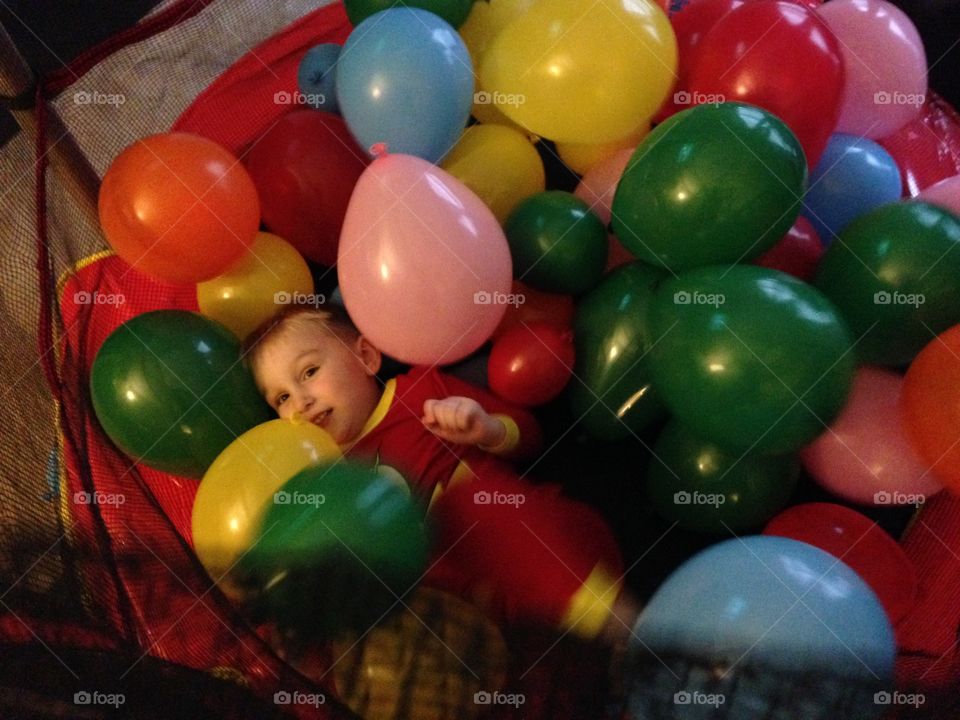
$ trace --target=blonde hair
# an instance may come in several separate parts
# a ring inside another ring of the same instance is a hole
[[[352,343],[359,336],[359,332],[343,308],[337,305],[329,305],[322,309],[309,306],[287,306],[263,322],[248,335],[243,342],[241,353],[244,365],[255,374],[257,364],[266,345],[292,329],[309,325],[334,336],[345,342]]]

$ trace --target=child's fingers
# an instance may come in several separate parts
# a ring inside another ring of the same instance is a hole
[[[456,408],[456,427],[463,431],[469,430],[474,423],[477,415],[477,406],[467,401],[461,401]]]
[[[432,425],[436,424],[437,421],[435,408],[438,401],[433,399],[429,399],[424,402],[423,411],[423,417],[422,419],[425,424]]]

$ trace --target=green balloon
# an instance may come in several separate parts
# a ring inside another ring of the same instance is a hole
[[[359,25],[363,20],[378,12],[397,7],[421,8],[438,15],[455,28],[459,28],[464,23],[471,11],[474,0],[344,0],[345,8],[349,19],[353,26]]]
[[[576,368],[567,391],[572,411],[588,434],[603,440],[618,440],[642,431],[665,416],[665,408],[651,385],[651,374],[646,355],[655,340],[648,331],[647,312],[655,287],[665,276],[662,270],[637,262],[617,267],[578,303],[575,320]]]
[[[521,202],[508,218],[504,226],[514,265],[514,276],[535,288],[550,292],[569,294],[579,294],[593,287],[602,276],[606,265],[609,240],[603,222],[591,211],[586,203],[569,193],[561,191],[548,191],[533,195]]]
[[[937,334],[960,322],[960,218],[939,207],[921,202],[900,202],[883,206],[857,219],[842,231],[838,240],[830,246],[819,264],[815,283],[839,308],[858,341],[855,349],[864,363],[899,366],[908,364]]]
[[[231,332],[218,323],[194,312],[162,310],[140,314],[116,328],[99,348],[91,370],[92,401],[98,420],[112,441],[131,458],[158,470],[200,479],[217,455],[238,436],[273,416],[240,358],[240,344]]]
[[[415,505],[406,486],[375,469],[340,460],[334,464],[306,468],[284,484],[264,510],[258,540],[246,553],[234,571],[237,582],[251,590],[247,601],[252,614],[275,620],[282,629],[300,638],[330,639],[354,631],[364,631],[392,610],[403,606],[396,600],[412,589],[426,568],[428,544],[421,512]]]
[[[783,273],[752,265],[702,267],[661,283],[652,300],[648,316],[650,336],[660,339],[649,352],[654,385],[673,414],[698,436],[730,449],[764,454],[783,453],[800,448],[825,430],[846,402],[856,364],[849,329],[834,305],[814,287]]]
[[[654,507],[661,516],[689,530],[714,533],[723,533],[757,528],[772,517],[787,504],[796,486],[801,466],[795,454],[764,456],[727,451],[714,443],[696,437],[675,420],[671,420],[663,430],[655,445],[647,474],[647,489]]]
[[[624,246],[640,259],[678,273],[697,266],[738,262],[755,258],[777,243],[788,231],[798,216],[807,178],[806,160],[802,147],[787,126],[775,116],[759,108],[738,103],[697,106],[677,114],[651,132],[633,154],[616,190],[612,207],[614,232]]]

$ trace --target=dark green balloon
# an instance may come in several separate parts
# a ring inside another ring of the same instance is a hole
[[[576,365],[574,375],[568,386],[572,412],[589,434],[602,440],[617,440],[642,431],[665,415],[665,409],[651,385],[650,369],[645,356],[656,338],[650,335],[647,325],[647,311],[655,287],[665,276],[662,270],[637,262],[617,267],[578,303],[575,320]]]
[[[661,516],[689,530],[714,533],[749,530],[761,526],[787,504],[796,486],[800,465],[795,454],[762,456],[728,451],[713,443],[696,437],[675,420],[671,420],[663,430],[655,445],[647,474],[647,489],[654,507]]]
[[[250,374],[240,361],[240,344],[231,332],[218,323],[193,312],[164,310],[141,314],[124,323],[111,333],[98,351],[91,372],[92,401],[98,420],[112,441],[131,458],[159,470],[199,479],[219,453],[239,435],[274,416],[257,390]]]
[[[678,273],[697,266],[738,262],[755,258],[777,243],[791,227],[800,212],[800,200],[805,190],[807,171],[804,150],[788,127],[775,116],[759,108],[738,103],[700,105],[677,114],[655,129],[639,146],[629,161],[613,199],[613,230],[623,245],[640,259]]]
[[[392,609],[403,607],[396,599],[412,589],[426,567],[428,543],[421,512],[417,509],[406,487],[376,470],[342,460],[336,464],[307,468],[286,482],[263,513],[258,540],[235,568],[238,583],[251,589],[248,603],[254,615],[275,620],[284,630],[302,638],[330,639],[352,631],[364,631]]]
[[[579,294],[593,287],[600,280],[606,265],[609,241],[603,224],[586,203],[569,193],[561,191],[548,191],[533,195],[521,202],[508,218],[504,226],[514,265],[514,276],[537,289],[564,294]]]
[[[396,7],[403,7],[420,8],[438,15],[455,28],[459,28],[469,16],[474,0],[343,0],[349,20],[355,26],[359,25],[365,19],[378,12]]]
[[[658,340],[649,353],[654,386],[671,412],[695,434],[729,449],[763,454],[784,453],[800,448],[825,430],[844,405],[851,385],[855,364],[850,332],[836,307],[817,289],[784,273],[750,265],[702,267],[661,283],[650,304],[648,332]]]
[[[843,230],[838,239],[830,246],[819,264],[814,284],[838,306],[858,341],[855,349],[865,363],[899,366],[907,364],[939,333],[960,322],[960,218],[939,207],[921,202],[899,202],[881,207],[857,219]]]

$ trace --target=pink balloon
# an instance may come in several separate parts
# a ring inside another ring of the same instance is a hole
[[[620,150],[594,166],[584,175],[573,194],[588,204],[604,225],[608,225],[611,219],[611,209],[615,191],[630,158],[636,150],[636,147]]]
[[[613,198],[618,184],[630,159],[635,151],[635,147],[618,151],[593,167],[584,175],[575,190],[574,195],[588,204],[593,212],[600,218],[604,225],[608,225],[611,219]],[[608,261],[605,272],[636,259],[625,249],[615,235],[609,234]]]
[[[937,205],[946,209],[960,216],[960,175],[947,178],[927,188],[920,192],[916,199]]]
[[[338,276],[345,307],[361,332],[386,354],[410,364],[452,363],[469,355],[490,337],[505,311],[512,284],[512,266],[508,243],[496,218],[483,201],[452,175],[419,157],[393,153],[376,159],[360,176],[347,209],[338,254]]]
[[[898,403],[903,383],[903,377],[892,371],[863,365],[857,371],[850,396],[844,409],[828,430],[799,453],[804,466],[817,482],[830,492],[854,502],[876,505],[911,504],[933,495],[942,488],[913,450],[900,424]]]
[[[886,0],[831,0],[816,11],[825,20],[840,42],[845,65],[846,78],[840,119],[836,131],[873,138],[882,138],[894,132],[919,114],[924,104],[927,91],[927,69],[925,51],[917,29],[905,13]]]

